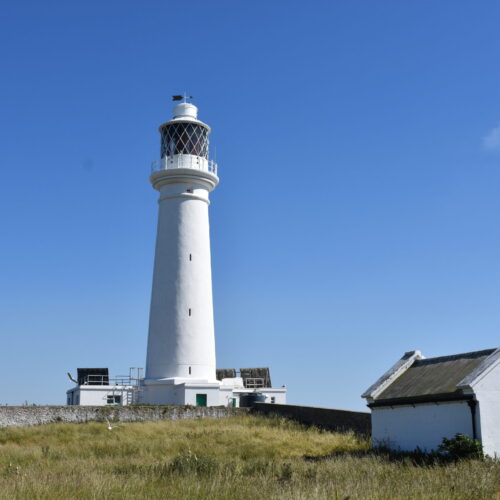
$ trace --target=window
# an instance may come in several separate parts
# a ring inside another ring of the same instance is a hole
[[[191,308],[189,308],[189,313],[188,311],[190,317],[191,315]]]
[[[193,193],[193,189],[191,188],[189,188],[185,191],[187,191],[187,193]]]
[[[177,155],[178,154],[190,154],[208,159],[208,139],[209,131],[205,126],[195,123],[178,122],[176,123],[170,123],[161,128],[161,157]]]
[[[189,370],[189,374],[190,376],[192,372],[191,367],[190,365]]]
[[[107,404],[110,405],[120,405],[121,403],[121,395],[107,395]]]
[[[189,260],[192,261],[192,254],[189,254]]]
[[[274,404],[275,402],[276,397],[275,399],[275,397],[271,397],[271,403]]]

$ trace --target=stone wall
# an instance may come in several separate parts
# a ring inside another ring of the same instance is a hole
[[[0,406],[0,427],[10,427],[29,426],[59,422],[81,423],[93,421],[104,421],[108,420],[116,422],[133,422],[205,418],[221,418],[246,413],[247,409],[219,407],[160,406],[119,406],[115,407],[73,406]]]
[[[360,412],[332,409],[315,407],[262,403],[254,403],[251,411],[258,414],[273,415],[292,419],[304,424],[317,426],[326,429],[336,431],[345,431],[352,430],[358,433],[369,435],[371,434],[371,414],[367,412]]]
[[[97,406],[0,406],[0,427],[11,427],[30,426],[57,422],[80,423],[95,421],[132,422],[187,419],[206,418],[224,418],[229,416],[240,415],[247,412],[248,408],[206,407],[176,406],[119,406],[115,407]],[[365,434],[370,434],[371,430],[370,413],[301,406],[261,403],[255,403],[251,411],[258,414],[279,416],[292,419],[302,423],[336,431],[352,430]]]

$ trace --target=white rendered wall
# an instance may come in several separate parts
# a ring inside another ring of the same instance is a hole
[[[376,408],[372,408],[372,438],[373,446],[387,446],[393,449],[399,449],[403,451],[413,451],[418,447],[423,450],[428,451],[434,450],[441,444],[443,437],[452,438],[457,432],[473,437],[471,410],[466,401],[458,402],[433,404],[419,404],[414,406],[401,406]]]
[[[184,392],[183,385],[163,384],[157,384],[149,385],[150,384],[143,386],[139,397],[142,404],[162,405],[184,405]]]
[[[79,401],[78,405],[83,406],[107,406],[107,395],[114,395],[121,396],[121,405],[124,406],[133,403],[133,388],[128,386],[81,386],[66,392],[68,393],[73,392],[72,401],[73,405],[77,404],[75,398],[78,397]]]
[[[233,388],[222,385],[219,391],[219,401],[218,405],[228,407],[232,407],[232,399],[235,398],[236,400],[236,406],[239,407],[239,396],[234,394],[233,393]]]
[[[265,403],[273,403],[272,398],[274,398],[274,403],[277,404],[286,404],[286,389],[265,389],[261,391],[260,390],[265,397]]]
[[[215,381],[215,352],[208,205],[208,193],[217,184],[217,177],[211,174],[187,169],[179,169],[157,173],[163,180],[153,185],[160,191],[158,225],[151,304],[146,371],[146,379],[182,378],[196,380]],[[212,179],[212,186],[206,179]]]
[[[203,384],[197,385],[185,384],[185,391],[184,404],[189,405],[196,406],[196,394],[203,394],[207,395],[207,406],[217,406],[221,405],[220,400],[220,393],[219,386],[214,384],[208,385]]]
[[[196,394],[207,394],[207,406],[227,406],[227,404],[221,401],[221,395],[218,383],[214,384],[195,383],[183,384],[185,383],[177,384],[157,383],[144,386],[141,402],[147,402],[148,404],[169,405],[189,405],[196,406]]]
[[[476,384],[474,384],[474,390],[479,403],[478,408],[481,438],[484,452],[488,455],[492,457],[500,458],[500,365],[498,365],[490,371]]]
[[[236,398],[236,407],[240,407],[240,396],[243,394],[247,394],[253,392],[257,392],[265,396],[265,403],[286,404],[286,388],[272,388],[256,389],[258,390],[237,388],[233,389],[221,386],[220,393],[220,405],[225,406],[232,406],[232,398]]]

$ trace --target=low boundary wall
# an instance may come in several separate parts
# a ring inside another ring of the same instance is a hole
[[[347,431],[351,430],[362,434],[371,435],[371,414],[367,412],[361,412],[315,407],[280,404],[260,403],[254,403],[251,412],[255,413],[278,416],[292,419],[301,423],[315,426],[334,431]]]
[[[162,406],[119,406],[115,407],[91,406],[0,406],[0,427],[15,427],[30,426],[57,422],[80,423],[95,421],[104,421],[108,420],[116,422],[132,422],[208,418],[221,418],[246,413],[247,409],[219,407]]]

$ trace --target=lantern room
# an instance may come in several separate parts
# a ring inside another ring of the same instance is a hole
[[[174,106],[174,116],[172,120],[160,126],[159,129],[161,136],[161,158],[177,155],[194,155],[208,160],[210,127],[197,119],[197,107],[187,101]]]

